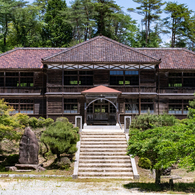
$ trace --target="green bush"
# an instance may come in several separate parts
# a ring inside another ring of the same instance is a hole
[[[40,128],[47,127],[53,123],[54,123],[54,120],[50,118],[44,119],[46,118],[40,117],[38,119],[34,117],[31,117],[29,120],[29,126],[35,129],[36,128]]]
[[[34,117],[31,117],[29,120],[29,126],[33,128],[37,128],[38,119]]]
[[[77,151],[76,144],[79,139],[79,133],[78,135],[79,129],[74,127],[73,128],[73,124],[69,122],[65,122],[57,121],[51,125],[42,133],[41,137],[41,141],[45,143],[46,144],[48,144],[53,154],[57,154],[58,161],[60,162],[60,154],[64,153],[66,154],[70,154],[70,155],[76,152]]]
[[[69,122],[67,118],[65,117],[58,117],[56,120],[56,122],[60,121],[58,122],[68,123]]]
[[[23,127],[27,127],[29,124],[29,116],[25,114],[19,113],[15,114],[14,117],[17,118],[15,119],[19,121],[20,125],[25,126]]]
[[[150,169],[152,164],[151,165],[151,161],[147,158],[145,157],[141,157],[138,162],[138,166],[145,169]]]
[[[132,121],[130,128],[137,129],[145,130],[150,129],[156,127],[167,126],[171,126],[175,124],[176,122],[176,118],[174,116],[166,114],[160,115],[155,115],[148,113],[149,114],[145,114],[137,116]]]
[[[48,127],[50,125],[54,123],[54,120],[50,118],[49,118],[45,119],[45,121],[44,126]]]

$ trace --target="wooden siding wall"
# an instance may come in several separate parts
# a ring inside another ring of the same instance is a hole
[[[50,97],[52,98],[48,98],[48,102],[47,105],[48,103],[47,112],[48,115],[53,114],[61,114],[62,116],[62,107],[63,109],[62,104],[62,99],[61,97],[57,98],[59,97],[54,98]]]
[[[49,86],[57,86],[55,87],[60,86],[62,85],[62,70],[47,70],[47,72],[48,82]]]
[[[96,70],[92,71],[94,72],[94,84],[105,84],[109,85],[109,70]]]

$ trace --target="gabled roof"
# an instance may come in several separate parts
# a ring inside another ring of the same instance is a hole
[[[0,55],[0,67],[1,69],[12,68],[17,68],[15,69],[22,68],[26,69],[33,68],[42,68],[43,65],[41,61],[42,58],[47,57],[60,52],[66,48],[16,48],[12,50],[11,50]]]
[[[102,36],[98,36],[89,40],[79,44],[59,53],[49,57],[43,59],[43,63],[46,62],[98,62],[125,62],[140,63],[138,62],[147,63],[160,63],[159,59],[157,58],[152,57],[139,51],[135,49],[115,41],[106,37]]]
[[[119,94],[123,92],[107,87],[102,85],[96,87],[80,92],[83,94],[94,93],[92,94],[102,93],[106,94],[104,93],[108,94],[107,93],[111,94],[109,93],[114,94]]]
[[[195,69],[195,52],[182,48],[138,48],[136,49],[142,52],[155,58],[161,58],[160,70],[161,69]]]

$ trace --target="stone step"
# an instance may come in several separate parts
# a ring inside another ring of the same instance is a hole
[[[81,140],[82,142],[85,141],[92,141],[96,142],[103,141],[126,141],[126,138],[82,138],[81,136]]]
[[[109,167],[103,168],[99,168],[95,167],[97,168],[89,167],[80,167],[79,169],[79,173],[82,172],[127,172],[132,171],[132,168],[130,167],[126,168],[128,167],[124,168],[125,167],[117,168],[117,170],[114,166],[114,168],[111,167],[107,168]]]
[[[109,144],[122,145],[126,145],[127,147],[127,142],[125,141],[117,141],[119,142],[113,141],[95,141],[97,142],[91,141],[82,141],[82,143],[80,144],[85,145],[83,144],[90,145],[100,144],[103,145]]]
[[[103,145],[89,145],[83,144],[79,147],[82,148],[105,148],[103,149],[112,148],[122,148],[126,149],[127,147],[127,145],[122,144],[124,145],[113,145],[109,144]]]
[[[79,176],[79,179],[90,179],[88,178],[93,179],[105,179],[105,181],[108,179],[122,179],[126,180],[133,179],[133,176],[128,177],[128,176],[119,177],[117,176],[118,177],[112,176],[105,176],[97,177],[99,176],[93,177],[83,176]]]
[[[98,176],[102,176],[100,177],[105,176],[111,176],[118,177],[129,176],[129,177],[133,176],[133,173],[129,171],[130,172],[79,172],[79,176],[89,176],[87,177],[93,176],[91,177]]]
[[[107,138],[105,137],[111,138],[109,137],[116,138],[123,138],[126,136],[123,134],[116,135],[106,134],[100,134],[102,135],[98,134],[90,134],[86,135],[88,134],[84,135],[82,133],[81,137],[82,135],[82,138],[88,138],[93,137],[96,138],[103,137]]]
[[[130,160],[131,159],[80,159],[79,162],[82,163],[131,163]]]
[[[95,168],[93,167],[99,168],[97,167],[101,168],[112,167],[119,168],[117,167],[125,168],[129,168],[131,167],[131,163],[96,163],[98,164],[90,163],[80,163],[79,161],[79,168],[82,167],[90,167]]]
[[[114,132],[116,131],[110,132],[105,131],[99,132],[101,131],[94,132],[96,131],[89,132],[91,131],[84,132],[86,131],[83,132],[82,130],[81,135],[124,135],[124,133],[122,132]]]
[[[100,156],[94,155],[95,156],[89,155],[91,156],[87,155],[80,155],[80,159],[129,159],[131,158],[127,155],[115,156],[106,156],[98,155]]]
[[[105,148],[107,149],[103,148],[80,148],[80,151],[83,152],[116,152],[114,151],[119,152],[123,152],[127,153],[127,150],[124,148],[113,148],[115,149],[111,148]]]
[[[25,170],[16,170],[16,172],[32,172],[34,170],[27,170],[23,169]]]
[[[109,152],[111,151],[107,152],[99,152],[101,151],[95,152],[91,151],[83,152],[85,151],[80,151],[80,155],[84,155],[82,156],[86,155],[85,156],[87,155],[94,156],[98,155],[97,156],[99,155],[104,156],[110,156],[123,155],[127,155],[127,151],[122,152],[118,151],[120,152]]]

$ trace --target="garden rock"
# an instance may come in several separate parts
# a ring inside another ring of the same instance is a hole
[[[33,131],[28,127],[25,130],[20,142],[19,153],[19,163],[22,164],[38,164],[38,154],[39,148],[38,141]]]

